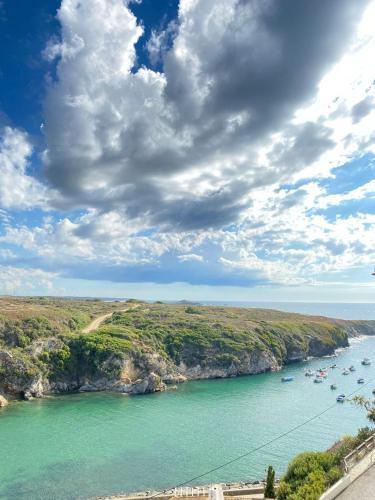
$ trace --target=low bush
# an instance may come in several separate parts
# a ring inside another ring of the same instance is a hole
[[[341,466],[343,458],[355,448],[373,434],[374,430],[369,427],[360,428],[356,436],[346,436],[336,443],[326,452],[305,452],[298,455],[290,462],[286,473],[280,483],[277,494],[277,500],[317,500],[325,491],[342,477],[344,472]]]
[[[278,500],[317,500],[322,493],[342,475],[342,473],[339,467],[340,462],[336,454],[328,452],[306,452],[299,455],[292,460],[289,465],[286,473],[280,484],[277,497]]]

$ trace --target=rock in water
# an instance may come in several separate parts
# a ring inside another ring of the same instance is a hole
[[[0,395],[0,408],[4,407],[8,405],[8,401],[4,396]]]

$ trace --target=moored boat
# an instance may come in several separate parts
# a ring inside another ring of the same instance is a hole
[[[364,358],[361,363],[362,365],[367,366],[371,365],[371,362],[369,358]]]
[[[352,364],[349,368],[350,371],[352,372],[356,371],[356,369]]]
[[[336,399],[337,402],[344,402],[345,400],[345,394],[340,394],[342,395],[339,395]]]
[[[359,378],[357,381],[358,384],[363,384],[365,382],[364,379],[365,378]]]
[[[323,382],[323,378],[319,376],[316,376],[315,380],[314,378],[314,383],[321,383]]]
[[[350,371],[347,369],[343,369],[342,374],[345,375],[349,375]]]
[[[336,384],[331,384],[330,387],[331,390],[336,390],[337,388]]]
[[[308,370],[305,372],[305,376],[307,377],[311,377],[315,375],[313,371],[312,370]]]
[[[286,376],[282,377],[281,381],[284,382],[289,382],[294,380],[294,377],[292,376]]]

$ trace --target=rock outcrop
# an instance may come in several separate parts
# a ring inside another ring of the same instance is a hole
[[[187,380],[234,377],[279,370],[286,364],[301,361],[310,356],[318,357],[333,354],[336,348],[348,346],[348,337],[375,333],[375,322],[342,321],[262,310],[250,310],[230,308],[191,307],[147,304],[143,311],[140,307],[124,312],[116,312],[110,321],[98,332],[49,336],[52,331],[43,319],[36,322],[38,330],[25,332],[23,337],[22,325],[3,322],[3,343],[0,332],[0,392],[20,397],[27,400],[38,398],[50,393],[113,391],[129,394],[143,394],[165,390]]]
[[[0,408],[2,408],[8,405],[8,401],[4,396],[0,394]]]

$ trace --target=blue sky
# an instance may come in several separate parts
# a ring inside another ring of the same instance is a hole
[[[375,281],[370,274],[375,264],[375,206],[375,70],[370,63],[375,47],[375,1],[367,0],[308,1],[180,0],[4,0],[0,2],[0,293],[139,297],[151,299],[353,301],[375,301]]]

